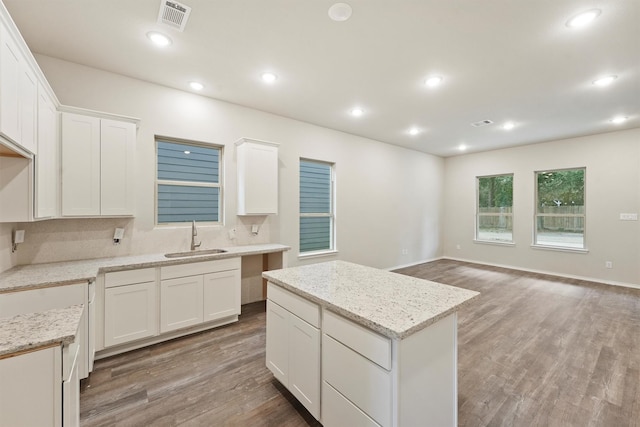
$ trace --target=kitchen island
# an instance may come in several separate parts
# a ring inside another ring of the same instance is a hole
[[[457,426],[457,311],[477,296],[476,292],[341,261],[333,261],[298,267],[264,272],[263,276],[268,280],[266,364],[276,377],[325,427],[338,426]]]

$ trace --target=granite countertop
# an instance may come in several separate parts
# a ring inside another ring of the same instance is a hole
[[[42,312],[23,314],[7,318],[0,318],[0,357],[19,352],[57,344],[64,345],[70,344],[74,341],[83,312],[83,305],[75,305],[67,308],[50,310]]]
[[[291,247],[280,244],[260,244],[228,247],[223,248],[226,252],[218,254],[191,256],[182,258],[167,258],[162,254],[154,254],[72,261],[64,262],[23,265],[16,266],[0,274],[0,293],[64,285],[95,280],[99,273],[189,263],[277,252],[288,251]]]
[[[358,323],[391,338],[402,339],[428,326],[458,310],[480,294],[477,292],[373,268],[342,261],[332,261],[323,263],[263,272],[263,277],[278,285]]]

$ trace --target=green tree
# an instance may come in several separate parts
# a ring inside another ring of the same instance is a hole
[[[565,170],[542,172],[538,172],[537,176],[538,182],[538,202],[539,206],[584,206],[584,185],[585,169],[572,169],[570,170]]]

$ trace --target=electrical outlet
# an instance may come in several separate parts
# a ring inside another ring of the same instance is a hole
[[[613,263],[610,261],[606,261],[605,263],[605,267],[608,269],[612,269],[613,267]]]

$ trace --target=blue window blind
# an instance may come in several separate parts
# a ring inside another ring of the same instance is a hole
[[[304,160],[300,160],[300,252],[308,252],[332,249],[333,218],[332,205],[332,165],[325,163]]]
[[[157,223],[189,222],[194,221],[219,222],[221,209],[220,188],[220,148],[157,140]]]

